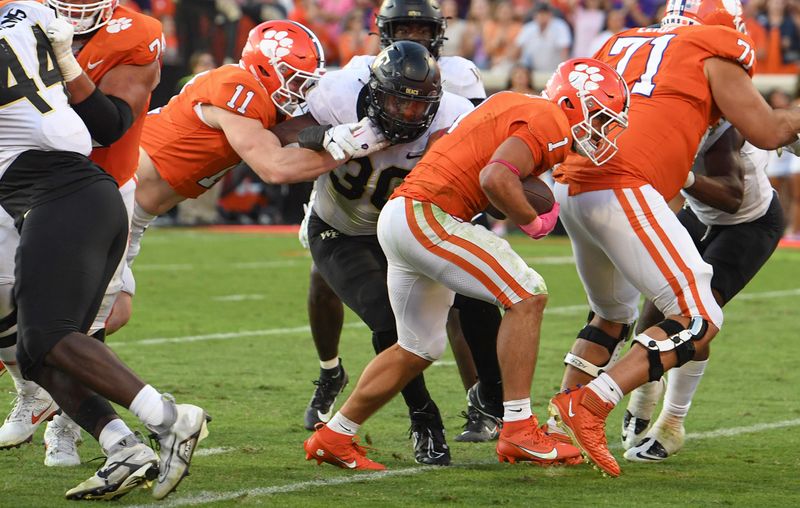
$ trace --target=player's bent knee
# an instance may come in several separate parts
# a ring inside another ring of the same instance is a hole
[[[630,337],[630,333],[634,326],[630,324],[624,324],[621,329],[619,335],[615,337],[610,335],[600,328],[591,324],[587,324],[584,328],[579,331],[577,338],[582,339],[605,348],[609,353],[608,361],[601,365],[598,365],[572,352],[568,352],[564,359],[564,363],[577,369],[595,378],[610,368],[619,358],[626,342]],[[590,313],[588,321],[592,320],[594,314]]]
[[[40,368],[47,359],[49,364],[54,364],[51,352],[61,340],[74,333],[79,333],[77,327],[65,326],[57,326],[45,324],[34,324],[25,326],[18,334],[18,350],[17,359],[24,378],[34,380]]]
[[[535,294],[516,303],[507,309],[507,311],[514,311],[531,312],[540,316],[542,315],[546,306],[548,300],[548,296],[545,292],[544,294]]]
[[[444,353],[446,347],[447,341],[446,335],[442,335],[436,338],[423,340],[418,338],[403,339],[399,339],[397,343],[403,349],[429,362],[433,362],[441,358]]]
[[[704,340],[706,345],[710,340],[708,332],[711,325],[703,318],[699,316],[693,316],[687,326],[673,319],[667,319],[656,325],[666,333],[667,339],[655,339],[645,334],[638,334],[633,340],[646,348],[648,355],[649,368],[648,372],[650,381],[655,381],[660,379],[664,373],[664,369],[660,354],[674,351],[677,358],[675,367],[679,367],[694,359],[696,351],[697,341]]]

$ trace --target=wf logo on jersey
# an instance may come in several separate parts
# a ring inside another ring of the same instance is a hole
[[[132,19],[122,17],[124,18],[113,19],[108,23],[106,27],[106,31],[113,34],[126,30],[132,26]]]
[[[259,44],[259,48],[264,55],[271,59],[275,59],[279,60],[290,54],[290,51],[294,43],[292,39],[288,37],[288,32],[282,31],[269,30],[263,33],[263,39]]]
[[[601,85],[597,84],[605,79],[598,67],[591,66],[582,63],[576,65],[573,71],[570,72],[569,77],[570,84],[576,89],[580,91],[593,91],[598,90]]]

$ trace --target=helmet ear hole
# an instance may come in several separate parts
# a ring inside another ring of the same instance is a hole
[[[562,109],[567,110],[572,110],[576,109],[575,105],[572,104],[572,102],[569,97],[562,97],[559,101],[559,105]]]

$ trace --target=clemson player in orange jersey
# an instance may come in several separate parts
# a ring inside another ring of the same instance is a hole
[[[578,449],[566,443],[559,443],[542,432],[530,408],[530,390],[537,354],[541,320],[548,293],[543,279],[510,248],[509,244],[484,228],[470,223],[470,218],[492,204],[533,238],[541,238],[553,229],[559,207],[539,216],[525,198],[520,180],[538,174],[563,161],[571,149],[581,151],[600,166],[615,154],[615,140],[627,125],[628,91],[617,73],[611,67],[591,59],[573,59],[562,64],[547,85],[547,99],[505,91],[494,95],[454,124],[446,135],[439,139],[395,191],[379,216],[377,235],[388,262],[387,288],[397,323],[398,342],[378,355],[365,369],[353,394],[331,420],[304,443],[307,458],[351,469],[384,469],[383,465],[369,459],[353,439],[361,424],[441,355],[447,342],[446,320],[456,292],[499,305],[506,309],[499,332],[497,349],[503,384],[504,425],[496,448],[499,461],[530,461],[542,464],[573,463],[580,460]]]
[[[565,360],[564,391],[551,399],[548,431],[554,432],[556,422],[591,461],[609,475],[618,476],[621,469],[608,449],[604,427],[606,417],[624,394],[649,381],[658,381],[666,370],[686,365],[693,370],[692,360],[706,360],[710,342],[722,326],[723,314],[710,289],[712,268],[704,262],[691,238],[666,203],[682,188],[693,184],[689,169],[704,133],[723,115],[755,146],[770,150],[797,140],[800,110],[772,110],[753,86],[750,75],[755,60],[752,41],[743,32],[739,0],[670,0],[660,27],[631,29],[614,35],[595,56],[615,68],[623,76],[631,90],[630,127],[620,139],[618,155],[598,172],[587,159],[572,154],[556,171],[555,195],[562,207],[562,219],[572,242],[577,267],[591,306],[590,318]],[[640,292],[653,302],[667,319],[637,335],[628,354],[618,362],[614,362],[637,317]]]
[[[197,197],[219,181],[231,168],[243,160],[266,182],[282,184],[309,180],[340,165],[345,158],[364,156],[387,145],[380,132],[366,119],[357,124],[345,124],[333,127],[314,127],[298,136],[302,146],[306,142],[321,150],[282,146],[278,136],[268,130],[303,109],[307,91],[316,84],[324,67],[324,54],[317,38],[307,27],[291,21],[277,20],[262,23],[251,30],[239,63],[227,65],[195,76],[166,106],[147,115],[141,145],[136,196],[128,258],[129,265],[138,253],[143,232],[152,220],[185,199]]]
[[[105,95],[111,101],[113,121],[109,121],[108,111],[94,105],[83,109],[94,109],[85,121],[100,124],[102,128],[92,130],[95,143],[90,158],[116,179],[130,216],[135,185],[132,179],[137,167],[139,138],[152,91],[159,82],[163,36],[160,21],[118,5],[118,0],[47,0],[42,2],[51,7],[74,27],[73,51],[81,68],[97,86],[96,93]],[[0,338],[0,358],[7,362],[18,393],[17,403],[0,431],[0,448],[15,446],[29,440],[43,418],[30,418],[46,407],[57,411],[48,394],[34,383],[23,379],[16,363],[16,332]],[[80,428],[64,415],[57,415],[48,423],[44,438],[46,447],[45,466],[75,466],[81,464],[75,445],[80,439]],[[118,298],[115,329],[128,313],[130,297],[125,291],[133,292],[131,287],[122,288],[124,261],[119,267],[106,292],[102,305],[89,334],[101,333]]]

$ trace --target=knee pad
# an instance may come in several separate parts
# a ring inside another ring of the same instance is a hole
[[[374,351],[378,354],[396,343],[397,343],[397,333],[395,329],[387,331],[372,332],[372,340]]]
[[[693,316],[687,329],[680,323],[671,319],[667,319],[656,325],[669,336],[665,339],[654,339],[644,334],[638,334],[633,340],[646,348],[648,354],[649,368],[649,381],[656,381],[662,377],[664,370],[660,357],[661,353],[675,351],[677,358],[676,368],[692,360],[695,354],[695,346],[693,341],[698,340],[703,337],[708,329],[708,322],[700,316]]]
[[[624,324],[618,337],[614,337],[609,335],[599,328],[592,325],[588,324],[578,333],[577,337],[602,346],[609,352],[609,359],[603,366],[598,366],[571,352],[567,353],[564,359],[564,363],[573,367],[595,378],[610,368],[619,358],[625,343],[629,340],[631,332],[634,328],[635,324]],[[595,313],[590,312],[588,320],[591,321]]]

